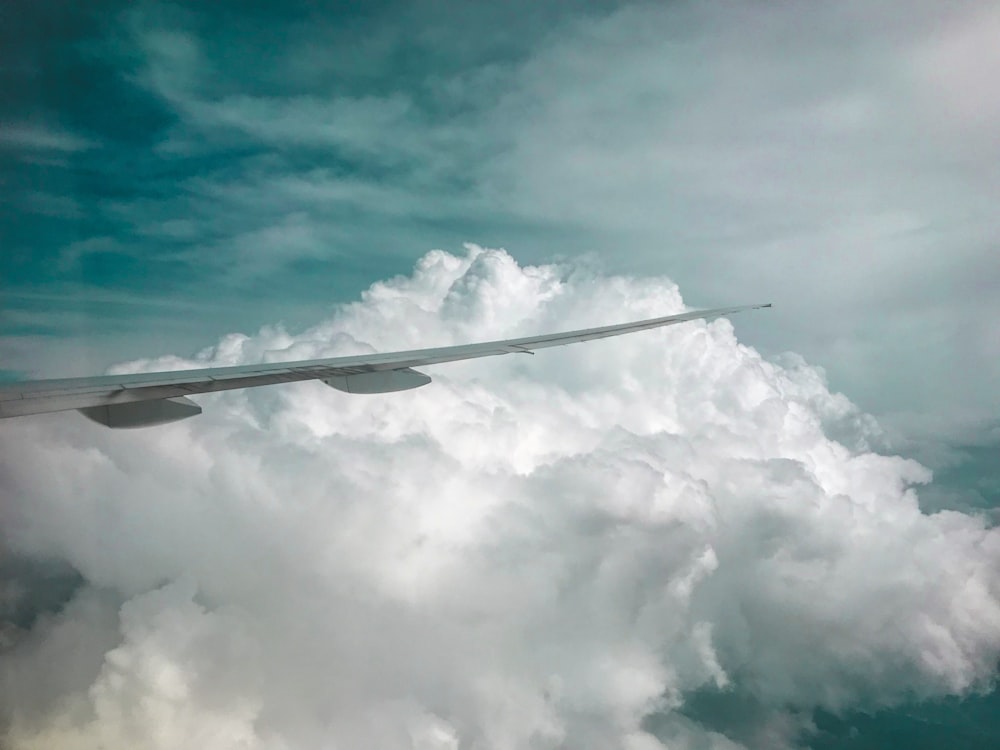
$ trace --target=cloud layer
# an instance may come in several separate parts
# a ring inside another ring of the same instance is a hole
[[[0,698],[6,746],[14,748],[333,747],[770,747],[807,741],[812,709],[840,710],[987,689],[1000,656],[1000,533],[972,515],[920,512],[916,492],[930,472],[912,461],[870,452],[879,429],[800,358],[769,361],[736,340],[730,322],[721,319],[521,356],[427,368],[436,382],[412,393],[353,398],[315,382],[204,397],[204,416],[148,431],[112,432],[67,414],[0,424],[0,510],[6,557],[65,561],[85,579],[66,608],[14,633],[0,657]],[[438,251],[423,256],[412,275],[380,282],[327,321],[295,335],[277,327],[225,338],[192,361],[172,357],[126,365],[141,369],[302,358],[477,340],[652,316],[684,309],[677,287],[665,278],[604,277],[576,267],[520,266],[505,252],[471,247],[462,258]],[[728,738],[684,714],[686,697],[704,691],[744,691],[759,708],[750,726]]]

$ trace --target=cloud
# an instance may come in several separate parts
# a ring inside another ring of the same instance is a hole
[[[833,381],[878,414],[905,422],[907,433],[969,430],[998,411],[996,338],[984,323],[1000,313],[987,287],[997,281],[998,183],[993,172],[1000,99],[987,83],[1000,71],[994,48],[985,41],[996,24],[997,3],[841,3],[820,7],[734,3],[630,4],[616,12],[568,26],[522,63],[492,120],[511,144],[482,170],[483,182],[516,186],[504,194],[509,211],[586,230],[580,244],[611,256],[616,267],[657,274],[663,268],[699,301],[763,297],[781,304],[791,314],[777,321],[749,321],[745,328],[767,351],[799,351],[826,368]]]
[[[973,135],[988,138],[987,130],[1000,119],[1000,97],[989,85],[989,81],[1000,69],[1000,54],[991,42],[1000,29],[1000,7],[989,3],[973,7],[972,12],[948,20],[943,32],[932,38],[919,51],[913,72],[914,84],[937,102],[937,106],[927,106],[928,114],[950,133],[967,137]],[[976,148],[996,148],[995,142],[988,142],[984,139],[975,144]]]
[[[51,151],[71,153],[95,148],[96,144],[92,141],[74,134],[42,125],[23,123],[8,123],[0,126],[0,148],[5,149],[28,151]]]
[[[592,253],[612,272],[668,273],[704,306],[762,298],[777,302],[791,313],[776,321],[739,323],[765,352],[798,351],[825,368],[832,382],[883,419],[902,448],[914,438],[962,437],[987,430],[997,410],[998,340],[988,322],[997,318],[996,203],[1000,189],[993,173],[1000,106],[989,85],[999,64],[989,42],[997,17],[996,3],[843,3],[821,8],[735,2],[716,4],[630,4],[551,13],[514,45],[487,11],[461,13],[462,26],[437,9],[366,16],[339,25],[294,13],[278,18],[250,15],[245,23],[273,50],[273,61],[247,75],[248,38],[205,34],[207,16],[150,5],[123,14],[133,84],[159,98],[176,119],[157,144],[160,159],[207,161],[157,196],[118,202],[108,214],[143,251],[160,245],[163,257],[234,288],[325,264],[336,274],[349,256],[370,265],[366,281],[408,262],[408,246],[448,246],[466,236],[490,237],[534,261]],[[469,47],[469,28],[480,30],[481,45]],[[173,230],[182,216],[186,234],[180,239]]]
[[[314,383],[212,395],[199,418],[150,431],[112,432],[67,414],[0,424],[0,513],[7,555],[63,560],[86,580],[64,611],[44,617],[0,656],[0,674],[15,674],[0,699],[9,747],[311,747],[329,745],[396,747],[761,747],[804,742],[811,710],[878,706],[990,688],[1000,650],[1000,533],[972,514],[920,512],[917,493],[931,473],[913,461],[869,451],[879,429],[799,357],[773,362],[736,340],[731,323],[720,319],[540,353],[427,368],[436,382],[412,393],[356,398]],[[128,370],[252,362],[451,343],[645,317],[684,309],[677,287],[669,279],[598,275],[581,267],[519,266],[507,253],[470,246],[465,256],[428,252],[410,275],[379,282],[328,320],[297,334],[272,326],[253,336],[232,335],[190,360],[167,358],[128,363]],[[752,730],[727,736],[685,715],[686,701],[699,691],[745,691],[757,707]]]

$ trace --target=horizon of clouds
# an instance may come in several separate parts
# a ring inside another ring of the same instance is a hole
[[[427,368],[435,382],[414,392],[354,397],[312,382],[204,396],[204,415],[151,430],[114,432],[69,413],[0,423],[0,507],[4,559],[67,564],[79,577],[63,610],[0,632],[0,725],[10,748],[173,747],[199,742],[218,747],[313,747],[323,743],[387,747],[795,748],[830,739],[813,719],[819,709],[837,714],[990,691],[1000,656],[1000,530],[983,515],[920,509],[932,473],[912,460],[872,452],[882,438],[877,423],[824,384],[823,374],[795,356],[773,361],[737,340],[731,321],[722,318],[555,349],[530,357],[507,356]],[[463,256],[428,252],[409,275],[386,278],[309,330],[293,333],[273,325],[252,336],[232,333],[190,359],[174,356],[124,363],[117,369],[156,370],[318,357],[464,341],[475,331],[490,339],[548,329],[563,320],[584,328],[620,311],[635,319],[685,308],[677,285],[665,277],[608,276],[580,264],[521,266],[506,252],[469,246]],[[699,695],[740,696],[749,702],[739,721],[688,707]],[[0,591],[5,617],[34,595],[30,565]]]

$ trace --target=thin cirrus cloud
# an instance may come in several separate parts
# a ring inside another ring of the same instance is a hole
[[[64,130],[55,129],[47,125],[30,123],[0,124],[0,150],[32,153],[33,152],[59,152],[72,153],[96,148],[98,144],[91,140]]]
[[[127,434],[108,431],[68,414],[0,425],[3,524],[8,554],[63,561],[80,572],[81,584],[64,610],[10,636],[18,646],[0,654],[4,745],[11,748],[174,747],[200,742],[219,747],[377,746],[382,747],[797,747],[809,744],[812,710],[869,709],[990,688],[1000,650],[1000,531],[957,511],[921,514],[917,497],[931,474],[914,461],[870,452],[878,427],[799,358],[771,361],[738,341],[725,319],[556,350],[432,368],[434,384],[407,394],[355,398],[314,383],[205,397],[205,414],[189,422]],[[609,277],[571,266],[520,266],[506,253],[471,246],[463,257],[437,251],[422,257],[413,273],[376,284],[329,319],[298,335],[273,326],[253,336],[229,335],[191,360],[169,358],[129,363],[127,369],[157,369],[329,355],[486,338],[684,309],[677,287],[666,278]],[[732,691],[752,696],[755,712],[737,732],[685,713],[692,693]]]

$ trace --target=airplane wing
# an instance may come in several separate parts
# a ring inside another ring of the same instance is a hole
[[[201,413],[201,409],[188,395],[306,380],[320,380],[334,388],[351,393],[383,393],[419,387],[430,382],[431,378],[411,368],[446,362],[513,353],[531,353],[537,349],[614,336],[700,319],[718,317],[745,310],[772,306],[762,304],[698,311],[609,326],[481,343],[389,353],[381,353],[292,362],[246,365],[178,371],[30,381],[0,386],[0,418],[76,409],[92,420],[113,428],[140,427],[175,421]]]

